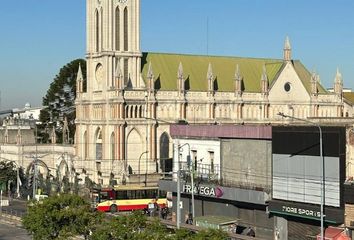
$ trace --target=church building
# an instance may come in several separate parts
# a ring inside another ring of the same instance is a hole
[[[338,69],[334,76],[334,92],[329,92],[323,87],[317,74],[308,70],[299,60],[292,59],[292,49],[289,38],[285,39],[282,58],[276,59],[218,56],[189,55],[185,54],[143,52],[140,48],[140,0],[87,0],[87,85],[84,81],[80,68],[77,80],[76,117],[76,136],[75,142],[77,159],[76,168],[96,182],[106,185],[113,183],[135,183],[140,175],[148,175],[145,184],[153,183],[160,173],[172,171],[171,164],[173,152],[172,141],[169,131],[171,123],[192,124],[229,124],[233,125],[248,124],[276,125],[283,124],[287,121],[276,114],[280,112],[299,118],[325,119],[341,121],[347,117],[353,117],[353,93],[343,93],[343,79]]]

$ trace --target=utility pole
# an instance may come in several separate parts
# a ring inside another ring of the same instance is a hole
[[[181,208],[180,204],[181,198],[180,179],[180,168],[178,165],[177,176],[177,207],[176,205],[177,209],[177,229],[180,229],[181,215]]]
[[[190,166],[190,171],[191,179],[192,191],[191,195],[192,199],[192,211],[193,223],[194,225],[195,219],[195,212],[194,197],[194,165],[192,160]]]
[[[192,164],[188,163],[189,160],[190,162],[190,147],[189,143],[185,143],[179,146],[178,144],[178,160],[177,179],[177,223],[177,228],[179,228],[180,221],[181,217],[180,206],[180,193],[181,195],[180,186],[180,168],[181,170],[180,161],[180,151],[182,148],[183,147],[187,145],[188,147],[187,162],[189,167],[188,171],[189,169],[191,176],[191,188],[192,194],[191,192],[192,200],[192,209],[193,223],[194,221],[195,216],[194,207],[194,181],[193,176],[194,178],[194,171],[193,173],[190,167],[194,164]]]

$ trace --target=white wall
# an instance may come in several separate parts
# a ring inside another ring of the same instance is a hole
[[[178,168],[178,164],[179,154],[181,154],[180,162],[186,167],[188,151],[190,150],[191,152],[190,154],[192,159],[192,150],[196,150],[197,154],[198,164],[206,164],[211,165],[209,154],[209,152],[214,152],[214,165],[220,166],[220,141],[213,140],[197,139],[173,139],[174,152],[173,155],[173,172],[177,172]],[[178,152],[178,145],[182,146]],[[191,147],[189,148],[187,144]],[[220,173],[219,174],[220,177]]]

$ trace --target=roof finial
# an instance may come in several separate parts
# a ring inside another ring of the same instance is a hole
[[[265,95],[269,94],[268,93],[268,78],[265,64],[264,63],[261,77],[261,92]]]
[[[117,64],[115,73],[115,77],[117,78],[121,78],[122,76],[122,74],[119,64]]]
[[[264,63],[262,70],[262,74],[261,79],[263,81],[268,81],[268,79],[266,67]]]
[[[209,93],[210,92],[214,92],[214,77],[211,63],[209,62],[207,74],[208,86]]]
[[[183,66],[181,61],[179,64],[177,75],[178,79],[183,79]]]
[[[81,63],[79,61],[79,66],[76,80],[79,81],[83,81],[83,76],[81,67]]]
[[[335,80],[335,82],[342,83],[342,74],[340,72],[338,66],[337,68]]]
[[[210,64],[209,62],[207,74],[207,78],[208,80],[212,80],[214,78],[213,73],[211,62]]]
[[[284,47],[284,49],[288,49],[291,50],[291,46],[290,41],[288,36],[286,36]]]
[[[291,61],[291,53],[292,53],[290,41],[288,36],[287,35],[285,40],[283,52],[284,54],[284,60],[287,61]]]
[[[149,79],[153,79],[154,77],[152,66],[151,62],[149,62],[148,70],[147,74],[147,78]]]
[[[239,66],[237,63],[236,67],[235,76],[235,80],[241,80],[242,77],[241,76]]]

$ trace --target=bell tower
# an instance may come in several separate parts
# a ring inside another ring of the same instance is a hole
[[[141,64],[140,37],[140,0],[87,0],[87,74],[88,92],[106,92],[113,89],[124,88],[134,89],[135,88],[143,88],[144,84],[141,78]],[[116,72],[121,72],[120,83],[116,82]]]

